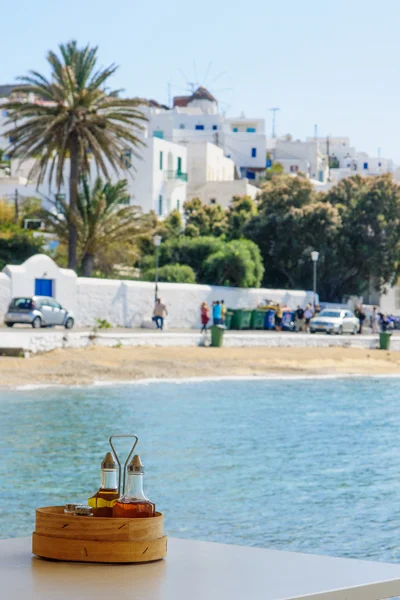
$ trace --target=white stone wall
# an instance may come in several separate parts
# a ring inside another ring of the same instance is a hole
[[[210,340],[208,335],[208,340],[198,332],[183,333],[161,332],[142,332],[122,333],[118,332],[106,333],[101,332],[94,335],[91,331],[81,332],[69,332],[42,330],[37,331],[29,330],[13,330],[0,338],[0,348],[19,349],[29,356],[29,353],[41,353],[63,348],[85,348],[90,346],[113,347],[190,347],[207,344]],[[224,347],[267,347],[271,348],[284,347],[309,348],[340,347],[370,349],[379,348],[379,335],[349,336],[336,336],[297,334],[285,333],[281,334],[261,332],[255,333],[249,331],[241,332],[230,331],[224,337]],[[393,336],[391,340],[391,351],[400,351],[400,336]]]
[[[0,273],[0,322],[2,322],[7,311],[7,309],[11,299],[11,280],[9,276],[4,273]]]
[[[74,272],[67,269],[61,269],[46,255],[35,255],[19,266],[7,265],[0,279],[0,311],[4,311],[13,296],[34,296],[35,279],[52,279],[55,298],[66,308],[73,311],[76,324],[82,326],[94,326],[97,318],[106,319],[112,326],[133,327],[140,327],[151,320],[154,304],[154,283],[87,278],[77,278]],[[303,306],[312,300],[312,292],[262,289],[244,289],[201,285],[159,283],[159,295],[167,305],[169,313],[166,326],[170,328],[194,328],[200,326],[200,306],[203,301],[224,300],[227,308],[254,308],[268,299],[294,308],[299,304]]]
[[[139,327],[145,322],[151,319],[154,303],[154,283],[78,278],[77,283],[77,296],[79,309],[77,313],[77,325],[94,325],[96,318],[106,319],[114,326]],[[228,308],[255,308],[267,298],[295,308],[299,304],[304,305],[308,302],[312,302],[312,292],[260,289],[245,289],[200,285],[159,283],[159,295],[168,308],[167,327],[171,329],[178,328],[192,328],[200,326],[200,302],[207,301],[210,305],[213,300],[224,300]]]

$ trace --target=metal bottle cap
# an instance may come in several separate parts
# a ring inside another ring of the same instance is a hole
[[[107,452],[107,453],[101,464],[101,469],[118,469],[118,465],[112,453],[111,452]]]
[[[142,463],[139,455],[134,455],[131,462],[128,466],[128,472],[144,473],[143,469],[143,465]]]
[[[92,514],[92,507],[84,505],[79,505],[75,507],[75,514],[81,516],[91,516]]]

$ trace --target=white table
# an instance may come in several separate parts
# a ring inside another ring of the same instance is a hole
[[[400,595],[400,565],[353,560],[177,539],[169,539],[167,559],[158,562],[140,565],[109,565],[53,562],[40,559],[31,555],[31,538],[0,540],[0,599],[12,600],[237,600],[379,600]]]

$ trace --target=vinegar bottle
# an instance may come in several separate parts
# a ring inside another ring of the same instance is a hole
[[[92,507],[93,511],[93,516],[98,517],[113,517],[113,506],[119,496],[118,491],[118,465],[112,453],[108,451],[101,465],[101,486],[97,493],[92,496],[88,501],[88,505]]]
[[[143,518],[155,516],[155,506],[145,495],[143,489],[143,474],[144,476],[143,465],[139,456],[135,455],[128,467],[128,476],[124,494],[113,506],[113,517],[122,518]]]

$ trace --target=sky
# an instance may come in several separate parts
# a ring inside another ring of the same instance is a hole
[[[271,135],[272,107],[280,107],[277,117],[277,135],[291,133],[296,140],[314,135],[314,125],[318,126],[318,136],[348,136],[358,150],[377,156],[379,147],[382,157],[393,158],[400,165],[400,36],[398,32],[400,20],[400,2],[396,0],[337,0],[328,2],[321,0],[250,0],[236,4],[231,0],[203,0],[197,3],[182,0],[141,2],[133,0],[72,0],[64,1],[0,0],[2,56],[0,63],[0,83],[11,83],[31,69],[48,74],[46,54],[62,43],[75,38],[80,45],[98,45],[99,64],[106,66],[114,62],[120,66],[111,83],[114,89],[124,88],[126,95],[152,98],[164,103],[168,102],[168,82],[173,95],[184,94],[189,82],[204,84],[220,101],[228,116],[237,116],[243,111],[247,117],[265,118],[267,135]]]

